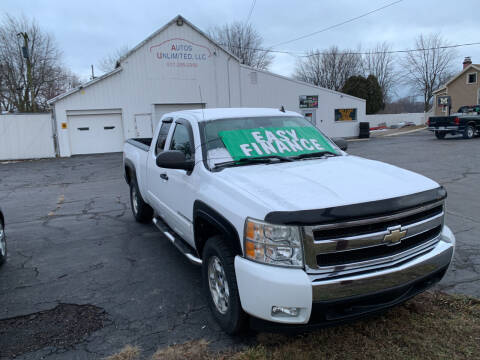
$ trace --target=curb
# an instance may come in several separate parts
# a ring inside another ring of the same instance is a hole
[[[380,137],[386,137],[397,136],[407,134],[413,133],[424,130],[428,127],[423,127],[418,129],[408,131],[395,133],[391,134],[387,134]]]
[[[354,138],[350,139],[346,139],[347,142],[353,142],[364,141],[368,141],[371,139],[369,138]]]

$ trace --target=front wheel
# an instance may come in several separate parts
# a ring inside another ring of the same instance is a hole
[[[471,139],[473,138],[475,134],[475,130],[473,126],[469,125],[465,128],[463,135],[464,138],[467,139]]]
[[[153,216],[153,210],[143,199],[139,191],[138,186],[135,180],[132,180],[130,184],[130,199],[132,212],[137,222],[144,223],[148,223],[152,220]]]
[[[446,132],[435,131],[435,135],[437,138],[438,139],[444,139],[446,135]]]
[[[215,236],[208,240],[203,250],[202,263],[202,276],[205,290],[210,308],[214,317],[222,329],[229,334],[235,334],[241,332],[246,324],[247,316],[241,306],[236,279],[234,264],[235,255],[230,247],[225,243],[221,237]]]
[[[4,225],[3,221],[0,219],[0,265],[1,265],[6,261],[7,255],[7,247],[6,236],[5,232]]]

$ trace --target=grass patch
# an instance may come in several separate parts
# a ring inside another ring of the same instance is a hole
[[[308,334],[293,336],[274,334],[257,334],[257,345],[238,351],[225,351],[219,354],[208,350],[207,341],[198,340],[161,349],[154,354],[151,360],[206,359],[224,359],[247,360],[279,359],[283,360],[300,359],[385,359],[393,360],[408,359],[480,359],[480,300],[461,296],[427,292],[402,305],[395,308],[383,315],[341,326],[326,328]],[[125,358],[111,358],[115,360]],[[141,358],[139,354],[136,360]]]
[[[141,351],[139,347],[135,346],[127,345],[119,352],[113,355],[107,357],[103,360],[137,360],[139,359],[141,355]]]

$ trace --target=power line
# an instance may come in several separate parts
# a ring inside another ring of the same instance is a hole
[[[253,0],[248,14],[247,18],[245,22],[245,24],[248,24],[250,20],[254,8],[256,3],[256,0]]]
[[[480,45],[480,42],[474,42],[472,43],[468,43],[449,45],[442,46],[438,47],[426,48],[420,48],[399,50],[379,51],[370,51],[360,52],[352,51],[338,52],[338,54],[343,55],[358,55],[381,54],[386,53],[390,54],[399,53],[406,53],[422,51],[430,51],[442,49],[455,48],[461,47],[470,46]],[[255,48],[245,47],[230,45],[232,47],[251,50],[256,51],[260,51],[276,53],[286,54],[298,57],[309,57],[319,55],[326,55],[330,53],[327,51],[314,51],[310,53],[302,52],[297,52],[281,50],[275,50],[264,48]],[[226,44],[220,44],[218,45],[226,46]]]
[[[283,45],[300,40],[326,31],[343,25],[354,21],[367,16],[371,14],[382,10],[386,8],[390,7],[403,1],[404,0],[398,0],[391,3],[385,5],[381,7],[368,12],[347,20],[327,27],[311,33],[289,40],[281,42],[270,47],[276,47],[280,45]]]

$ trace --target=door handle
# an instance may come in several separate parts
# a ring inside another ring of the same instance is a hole
[[[160,173],[160,178],[166,181],[168,181],[168,179],[169,179],[167,174],[166,173],[162,173],[161,175]]]

